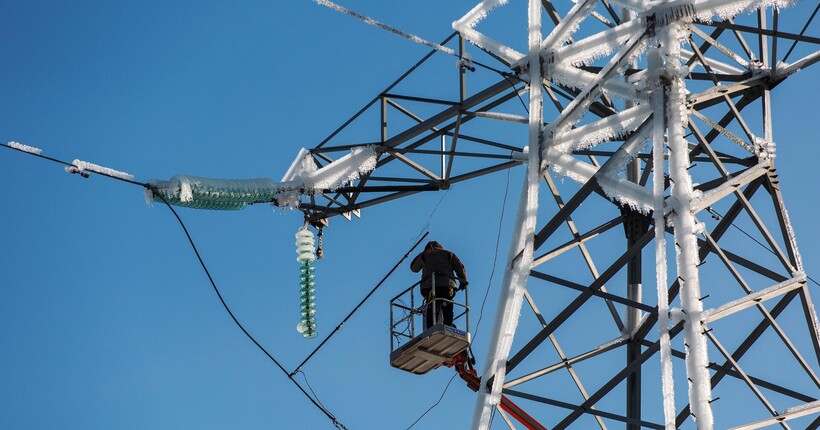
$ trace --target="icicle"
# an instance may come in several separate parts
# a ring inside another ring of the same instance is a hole
[[[655,238],[655,250],[656,284],[658,300],[658,318],[663,406],[665,426],[666,430],[675,430],[675,411],[673,365],[672,360],[669,330],[669,302],[667,286],[667,268],[664,205],[665,166],[664,147],[665,127],[664,96],[659,75],[662,69],[662,56],[659,48],[655,47],[648,53],[647,60],[650,73],[650,81],[654,91],[652,95],[653,119],[653,184],[654,206],[653,214]]]

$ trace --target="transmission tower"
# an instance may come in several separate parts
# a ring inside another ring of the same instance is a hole
[[[421,192],[442,190],[467,180],[526,163],[527,169],[489,345],[472,427],[489,428],[501,393],[513,398],[549,428],[676,428],[680,427],[753,429],[772,425],[816,428],[820,423],[820,335],[809,286],[780,189],[776,167],[771,92],[788,77],[820,61],[820,39],[810,29],[820,5],[772,0],[704,0],[670,1],[629,0],[529,1],[527,47],[523,52],[494,40],[498,35],[480,30],[505,0],[485,0],[454,23],[455,34],[441,43],[459,58],[455,98],[401,93],[400,89],[435,57],[445,55],[434,50],[309,153],[321,167],[361,144],[376,145],[377,167],[348,186],[316,193],[299,205],[308,220],[318,223],[340,214],[348,218],[365,208]],[[372,142],[344,141],[345,130],[370,125],[378,134]],[[510,141],[501,133],[487,133],[487,123],[519,128],[520,140]],[[571,337],[585,349],[566,350],[561,340]]]

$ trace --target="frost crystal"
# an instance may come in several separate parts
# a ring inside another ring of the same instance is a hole
[[[37,155],[41,155],[43,151],[41,149],[34,147],[22,144],[15,141],[11,141],[6,144],[10,147],[29,153]]]
[[[121,179],[132,181],[134,180],[134,176],[124,172],[119,171],[106,167],[101,166],[88,162],[76,159],[72,163],[74,167],[76,167],[79,173],[86,171],[90,171],[96,173]]]

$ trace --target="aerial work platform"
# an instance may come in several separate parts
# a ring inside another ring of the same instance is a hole
[[[416,374],[424,374],[449,362],[460,353],[464,352],[470,345],[468,293],[465,289],[463,302],[440,297],[429,297],[425,301],[415,290],[421,283],[417,282],[393,298],[390,303],[391,333],[390,363],[393,367]],[[465,330],[443,324],[443,318],[440,309],[443,305],[452,306],[454,314],[453,324],[464,324]],[[424,327],[425,314],[432,317],[429,327]],[[415,327],[423,327],[418,334]],[[431,290],[435,292],[435,279]]]
[[[424,374],[437,368],[468,348],[470,344],[469,332],[441,324],[437,324],[424,331],[405,344],[392,351],[390,355],[391,366],[417,374]]]

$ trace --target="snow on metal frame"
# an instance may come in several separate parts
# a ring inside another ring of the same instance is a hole
[[[534,236],[538,206],[538,195],[541,172],[541,153],[539,149],[542,133],[543,113],[540,58],[541,34],[541,3],[537,0],[530,0],[528,11],[529,28],[528,39],[529,80],[530,88],[528,163],[526,180],[523,185],[521,198],[508,257],[508,261],[500,294],[497,314],[492,330],[471,428],[476,429],[486,429],[490,428],[493,408],[499,404],[506,371],[506,364],[518,324],[525,288],[532,265],[534,248]],[[489,393],[486,388],[487,378],[494,378]]]
[[[307,150],[302,148],[280,183],[268,178],[237,180],[215,179],[183,175],[176,175],[168,181],[153,180],[149,182],[155,187],[153,193],[158,193],[171,204],[179,206],[203,209],[228,210],[239,210],[252,203],[275,200],[277,205],[281,207],[295,208],[299,206],[301,196],[334,189],[357,180],[361,175],[371,171],[376,167],[377,157],[375,145],[353,147],[350,153],[319,169]],[[154,200],[159,200],[158,196],[153,196]]]
[[[699,293],[697,242],[696,235],[704,228],[694,215],[706,202],[723,197],[725,190],[764,174],[769,164],[767,157],[760,157],[760,164],[704,197],[693,189],[683,128],[688,119],[683,75],[690,73],[680,62],[692,55],[680,48],[689,33],[688,26],[679,25],[695,19],[708,21],[716,17],[724,19],[765,6],[783,7],[793,4],[794,0],[710,0],[666,1],[612,0],[612,3],[638,12],[640,18],[566,46],[561,46],[577,28],[596,2],[590,0],[579,2],[543,42],[541,55],[546,59],[548,80],[582,89],[595,85],[597,91],[612,93],[639,105],[632,115],[621,113],[614,123],[599,122],[580,127],[594,133],[568,131],[588,106],[584,106],[574,112],[568,108],[559,116],[558,126],[552,127],[543,151],[544,161],[555,171],[583,183],[595,177],[611,198],[620,201],[631,201],[631,205],[647,212],[654,207],[656,235],[656,253],[664,412],[666,429],[674,428],[675,412],[666,287],[665,227],[667,214],[674,227],[676,244],[678,248],[677,271],[682,284],[681,299],[686,314],[685,335],[688,346],[686,365],[691,384],[689,392],[691,409],[700,429],[711,429],[713,424],[706,341],[702,333],[705,327]],[[664,202],[664,169],[655,169],[654,198],[632,189],[614,170],[601,171],[568,155],[575,149],[587,147],[632,131],[647,117],[640,109],[645,109],[646,100],[636,88],[648,73],[606,87],[608,80],[576,72],[561,60],[567,60],[574,64],[583,64],[610,53],[640,32],[647,23],[643,17],[654,15],[661,27],[656,41],[661,46],[649,56],[655,58],[653,109],[655,166],[663,166],[664,142],[668,140],[670,151],[669,173],[674,182],[669,205]],[[510,311],[511,285],[525,280],[515,280],[515,265],[507,268],[496,320],[496,330],[509,337],[492,339],[485,376],[494,376],[493,388],[503,384],[504,369],[488,361],[503,359],[498,355],[509,353],[505,345],[514,333],[505,332],[503,328],[516,325],[519,313]],[[504,4],[505,0],[485,0],[453,25],[466,39],[508,61],[516,60],[509,49],[475,31],[473,27],[495,7]],[[494,397],[485,393],[482,388],[474,416],[474,428],[487,428],[490,408]],[[739,68],[712,61],[713,69],[734,74],[741,72]],[[524,238],[515,235],[510,251],[513,256],[520,253]],[[540,28],[540,8],[535,19],[531,8],[529,29]],[[534,62],[529,57],[527,73],[533,90]],[[525,221],[519,212],[515,232],[522,235]],[[673,80],[670,85],[661,85],[658,72]],[[524,59],[519,57],[514,66],[524,66]],[[527,211],[527,205],[523,200],[518,211]],[[509,318],[516,319],[511,325],[504,321]],[[533,147],[530,141],[530,159]]]

